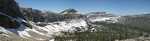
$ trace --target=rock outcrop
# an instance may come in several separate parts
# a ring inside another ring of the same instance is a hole
[[[13,17],[23,17],[19,9],[19,7],[17,3],[13,0],[0,0],[0,12],[1,12]]]
[[[14,19],[21,18],[25,19],[23,15],[21,13],[19,9],[19,7],[17,3],[16,4],[15,0],[0,0],[0,26],[2,26],[6,28],[17,28],[17,26],[19,26],[18,22]]]

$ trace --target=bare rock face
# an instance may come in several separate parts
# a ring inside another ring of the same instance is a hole
[[[21,18],[25,19],[19,9],[19,7],[17,3],[16,4],[15,0],[0,0],[0,26],[7,28],[15,28],[19,25],[17,21],[13,19],[19,18]]]
[[[8,17],[4,15],[0,15],[0,26],[7,28],[16,28],[17,26],[17,22],[12,20]],[[2,12],[1,14],[3,14]]]
[[[19,7],[17,3],[16,4],[15,0],[0,0],[0,12],[1,12],[13,17],[19,17],[17,16],[22,17],[22,15],[19,9]]]

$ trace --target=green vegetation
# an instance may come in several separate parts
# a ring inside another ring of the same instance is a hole
[[[147,35],[143,33],[147,33],[142,30],[136,27],[128,25],[121,24],[115,23],[107,23],[103,22],[105,23],[101,22],[101,23],[98,22],[94,23],[98,25],[102,25],[105,27],[93,27],[96,28],[100,28],[102,29],[98,29],[96,30],[101,30],[103,31],[90,32],[86,31],[88,32],[83,32],[69,33],[65,32],[65,35],[63,36],[58,36],[54,39],[56,39],[56,41],[67,41],[71,40],[78,41],[111,41],[120,40],[132,38],[143,36],[147,36]]]

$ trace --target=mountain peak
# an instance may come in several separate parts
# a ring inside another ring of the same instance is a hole
[[[76,14],[78,11],[74,9],[70,8],[68,9],[67,9],[61,12],[63,14]]]

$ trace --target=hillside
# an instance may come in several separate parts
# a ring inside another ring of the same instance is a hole
[[[149,31],[150,24],[149,18],[150,20],[150,14],[137,15],[123,16],[116,16],[112,14],[108,14],[105,12],[93,12],[86,14],[82,14],[78,13],[78,11],[74,9],[67,9],[59,13],[58,11],[57,13],[48,11],[47,12],[43,12],[39,10],[30,8],[23,8],[19,7],[17,3],[13,0],[0,0],[0,41],[127,41],[139,39],[139,40],[136,41],[145,41],[149,39],[150,29]],[[140,38],[141,37],[143,38]]]

